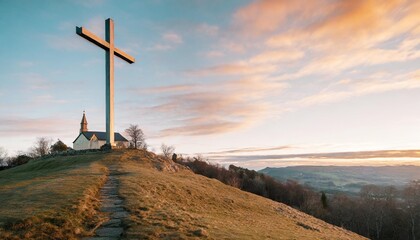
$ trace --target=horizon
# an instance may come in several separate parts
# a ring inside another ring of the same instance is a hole
[[[0,39],[0,50],[3,54],[0,64],[0,145],[11,155],[28,150],[39,136],[61,140],[70,147],[78,135],[82,113],[86,111],[89,130],[105,131],[105,73],[104,51],[76,35],[75,28],[81,25],[99,37],[104,38],[105,19],[112,18],[115,23],[115,45],[137,59],[135,64],[129,65],[115,57],[115,131],[123,134],[130,124],[138,124],[145,134],[150,150],[158,152],[161,143],[175,146],[177,152],[190,156],[200,154],[212,162],[224,165],[231,163],[252,169],[268,167],[302,165],[307,163],[322,164],[362,164],[366,166],[411,164],[420,166],[420,156],[411,152],[420,148],[420,73],[420,3],[413,0],[381,1],[377,0],[359,1],[284,1],[262,0],[208,1],[184,0],[175,2],[149,1],[136,2],[128,1],[113,2],[105,0],[82,1],[78,0],[59,2],[46,0],[33,2],[0,1],[0,23],[3,33]],[[388,154],[392,149],[407,153],[402,155]],[[362,153],[375,151],[375,155],[361,157]],[[354,153],[338,157],[333,153]]]

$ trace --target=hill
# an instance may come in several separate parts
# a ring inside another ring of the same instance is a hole
[[[345,192],[349,194],[357,194],[364,185],[373,184],[383,186],[390,186],[403,187],[411,181],[416,180],[420,178],[420,166],[381,166],[377,167],[369,166],[294,166],[296,167],[273,168],[266,168],[259,171],[260,172],[269,175],[281,181],[294,180],[302,184],[308,185],[318,190],[330,193],[339,192]]]
[[[94,231],[108,216],[100,210],[99,192],[112,170],[119,183],[118,195],[124,199],[123,207],[130,214],[124,221],[124,239],[193,239],[197,238],[210,239],[365,239],[355,234],[329,224],[282,204],[227,186],[216,180],[197,175],[179,165],[148,152],[137,150],[127,150],[108,153],[93,153],[84,155],[60,157],[33,161],[25,165],[0,172],[0,239],[19,239],[23,238],[34,239],[75,239],[85,236],[94,235]]]

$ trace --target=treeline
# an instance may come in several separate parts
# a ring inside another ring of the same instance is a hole
[[[0,170],[3,170],[21,165],[26,163],[33,159],[43,158],[48,157],[59,155],[71,155],[78,154],[100,150],[109,150],[109,145],[105,144],[100,147],[100,149],[89,149],[79,150],[75,151],[70,147],[65,144],[59,139],[54,143],[52,139],[47,137],[38,137],[31,147],[25,152],[21,151],[15,156],[9,157],[7,152],[4,148],[0,146]],[[129,142],[129,148],[137,148],[147,150],[148,146],[143,132],[141,128],[137,125],[130,124],[130,126],[125,131],[131,139]],[[163,144],[161,148],[166,147],[168,151],[173,151],[171,152],[166,152],[166,154],[171,154],[174,150],[174,146],[167,146]]]
[[[188,167],[195,173],[219,180],[224,183],[240,189],[249,192],[286,204],[332,224],[342,227],[372,239],[407,239],[411,240],[420,239],[420,181],[413,181],[403,190],[398,190],[393,187],[388,187],[369,185],[363,187],[358,197],[351,197],[343,194],[329,195],[315,191],[294,181],[280,182],[271,177],[255,171],[231,165],[226,169],[222,166],[210,164],[200,157],[182,159],[184,158],[172,159]]]
[[[9,157],[5,149],[0,147],[0,170],[3,170],[9,168],[15,167],[26,163],[33,159],[46,156],[50,154],[53,154],[66,151],[71,149],[60,140],[59,139],[53,144],[51,139],[45,137],[41,137],[36,139],[33,146],[26,152],[20,152],[15,156]]]

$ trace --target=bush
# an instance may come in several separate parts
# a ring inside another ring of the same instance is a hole
[[[18,155],[17,157],[11,158],[8,162],[9,167],[14,167],[25,164],[31,160],[34,159],[26,155]]]
[[[60,140],[59,139],[56,143],[51,146],[51,153],[55,153],[67,151],[68,150],[68,146],[65,144]]]

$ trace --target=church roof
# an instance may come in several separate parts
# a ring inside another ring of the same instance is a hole
[[[82,134],[89,140],[94,136],[99,140],[106,140],[106,132],[92,131],[89,131],[85,132],[79,133]],[[119,133],[115,132],[114,135],[114,140],[117,141],[121,141],[128,142],[128,140]],[[77,137],[75,141],[74,139],[74,143],[76,141],[78,137]]]

